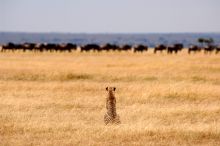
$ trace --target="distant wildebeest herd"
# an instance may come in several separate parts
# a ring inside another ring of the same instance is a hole
[[[148,51],[148,47],[149,46],[140,44],[141,45],[127,45],[129,44],[124,45],[120,45],[112,44],[108,43],[104,45],[92,44],[80,45],[69,43],[64,44],[44,43],[28,43],[16,44],[9,42],[11,43],[6,44],[1,47],[1,52],[12,51],[12,52],[16,51],[20,51],[27,52],[25,51],[42,52],[70,52],[75,51],[78,49],[82,52],[87,52],[92,51],[96,52],[107,51],[132,51],[135,53]],[[183,50],[184,46],[184,45],[179,43],[179,44],[168,45],[160,44],[154,47],[154,53],[161,52],[166,52],[169,54],[177,53]],[[188,54],[204,51],[204,53],[210,53],[215,52],[216,54],[220,52],[220,46],[216,46],[212,45],[204,46],[203,47],[196,45],[191,45],[188,49]]]

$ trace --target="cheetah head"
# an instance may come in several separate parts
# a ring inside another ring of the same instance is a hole
[[[116,87],[106,87],[106,91],[115,91],[116,89]]]

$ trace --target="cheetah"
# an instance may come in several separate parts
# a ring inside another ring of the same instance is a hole
[[[119,124],[121,123],[119,115],[117,115],[116,110],[116,99],[114,94],[116,89],[115,87],[106,87],[107,94],[106,103],[106,107],[107,111],[105,115],[104,116],[104,121],[105,125],[110,124]]]

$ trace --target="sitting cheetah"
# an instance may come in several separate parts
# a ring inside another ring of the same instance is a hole
[[[109,124],[120,124],[121,122],[120,123],[120,118],[118,114],[117,116],[116,109],[116,99],[114,93],[116,89],[115,87],[106,87],[107,92],[108,90],[106,101],[106,106],[107,112],[104,116],[104,122],[106,125]]]

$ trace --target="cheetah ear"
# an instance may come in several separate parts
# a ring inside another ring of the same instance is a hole
[[[108,87],[106,87],[106,91],[108,91]]]
[[[116,88],[116,87],[114,87],[113,89],[115,92]]]

